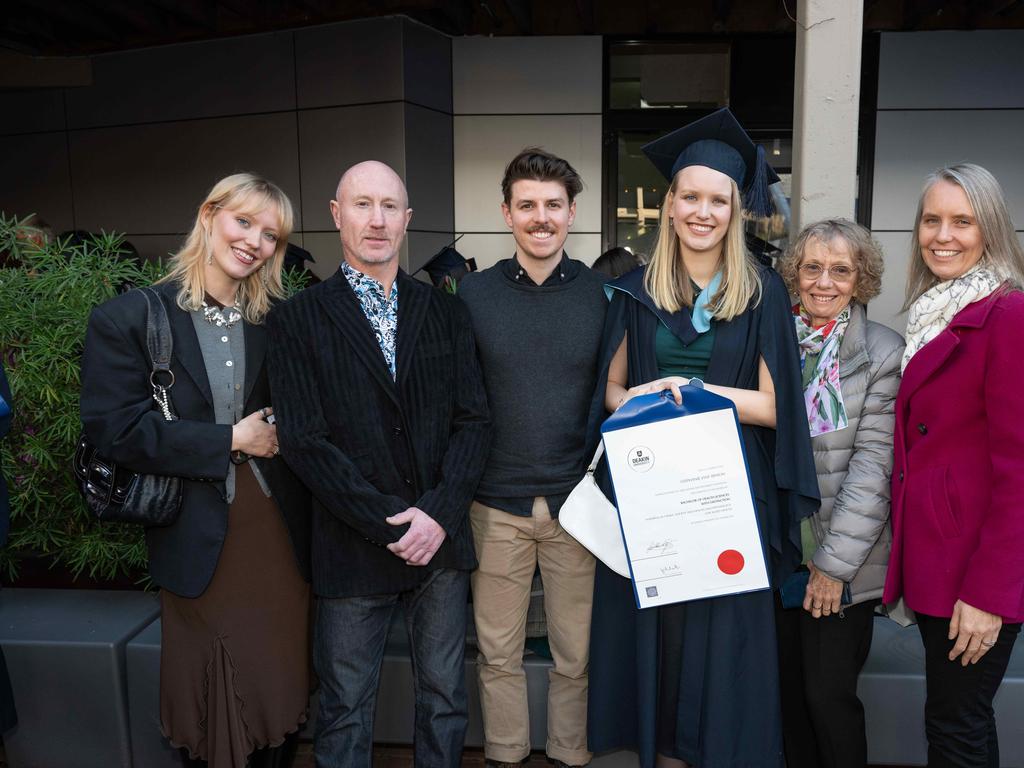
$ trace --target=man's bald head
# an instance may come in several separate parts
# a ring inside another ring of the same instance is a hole
[[[397,259],[412,212],[408,205],[408,195],[403,181],[392,168],[378,161],[365,161],[350,167],[339,180],[335,199],[330,202],[332,216],[339,231],[345,260],[354,268],[363,273],[385,278],[397,271]]]
[[[343,173],[336,189],[336,200],[341,200],[346,191],[346,187],[360,186],[368,184],[375,187],[394,185],[401,189],[401,204],[402,208],[408,208],[408,194],[404,182],[394,169],[382,162],[374,160],[369,160],[355,164]]]

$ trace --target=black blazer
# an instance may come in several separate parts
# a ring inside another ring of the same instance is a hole
[[[166,305],[173,338],[172,369],[175,379],[169,394],[179,421],[166,422],[152,400],[149,382],[150,363],[146,349],[146,300],[138,291],[127,292],[95,308],[90,316],[82,361],[80,410],[84,431],[102,454],[134,471],[185,477],[181,515],[172,526],[146,529],[150,573],[156,585],[188,598],[200,595],[211,581],[227,529],[226,477],[228,473],[232,427],[216,424],[211,391],[199,343],[189,314],[175,305],[176,285],[163,283],[156,286]],[[279,457],[256,460],[289,529],[300,570],[308,576],[309,494]],[[265,365],[267,335],[264,327],[245,324],[245,415],[272,403]]]
[[[439,568],[474,569],[476,564],[467,512],[485,463],[490,434],[486,397],[468,314],[459,301],[399,271],[398,278],[397,382],[391,376],[370,325],[341,270],[332,277],[273,309],[266,324],[270,335],[270,375],[282,454],[313,493],[313,587],[318,596],[340,597],[397,592],[416,587],[430,570]],[[411,567],[384,547],[403,536],[408,526],[392,527],[384,519],[413,506],[423,509],[446,530],[446,539],[427,567]]]

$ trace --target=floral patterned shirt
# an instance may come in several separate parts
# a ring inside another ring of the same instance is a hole
[[[398,284],[397,279],[393,282],[389,296],[385,297],[383,285],[374,279],[354,269],[346,261],[342,261],[341,268],[349,284],[359,300],[362,309],[374,332],[385,361],[393,379],[396,377],[396,354],[398,311]]]

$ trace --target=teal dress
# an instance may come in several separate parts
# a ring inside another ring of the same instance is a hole
[[[682,759],[677,748],[677,714],[682,672],[686,611],[684,604],[674,604],[656,608],[658,629],[658,654],[661,683],[658,687],[656,741],[658,753]],[[704,378],[710,362],[718,322],[712,321],[709,330],[700,334],[689,344],[684,343],[663,324],[658,322],[655,338],[655,356],[660,377],[677,376],[688,378]]]

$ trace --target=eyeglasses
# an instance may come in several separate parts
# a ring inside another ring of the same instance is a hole
[[[856,269],[845,265],[838,265],[830,267],[827,271],[831,280],[838,283],[843,283],[850,282],[854,277],[857,271]],[[814,280],[818,280],[825,271],[821,264],[813,263],[801,264],[798,270],[801,276],[807,279]]]

